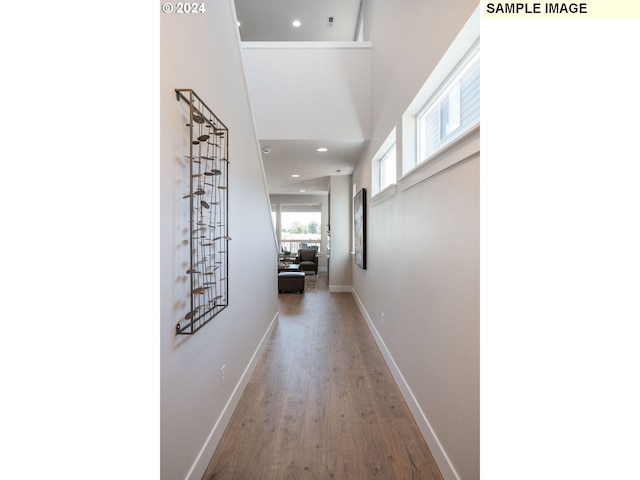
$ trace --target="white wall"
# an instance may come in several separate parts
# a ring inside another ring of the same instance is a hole
[[[331,239],[329,265],[329,291],[334,292],[352,291],[351,252],[351,207],[351,176],[330,176],[330,213]]]
[[[361,139],[369,137],[371,116],[371,52],[370,45],[356,42],[243,42],[243,51],[251,92],[260,138],[273,139]]]
[[[264,337],[277,320],[277,290],[274,260],[277,253],[260,155],[245,84],[238,36],[232,0],[208,3],[206,13],[195,15],[161,15],[161,87],[160,91],[161,137],[161,280],[160,356],[161,360],[161,478],[169,480],[201,477],[240,395],[254,358]],[[229,128],[229,233],[232,238],[229,247],[229,306],[193,336],[175,336],[173,327],[187,311],[188,287],[184,265],[189,253],[183,242],[188,236],[184,220],[188,213],[188,202],[182,198],[188,190],[185,180],[187,141],[184,140],[185,124],[174,88],[193,88]],[[226,365],[225,384],[220,383],[220,369]]]
[[[479,130],[471,136],[431,164],[442,162],[449,167],[434,175],[431,166],[398,182],[397,192],[384,201],[369,207],[367,271],[353,265],[353,283],[355,294],[446,479],[473,480],[479,478]],[[414,0],[385,1],[372,0],[365,3],[365,40],[371,40],[373,47],[373,112],[372,139],[353,175],[358,188],[365,187],[371,193],[371,158],[394,126],[398,129],[398,140],[402,139],[402,114],[476,7],[478,2],[468,0],[419,2]],[[399,140],[398,161],[403,155]]]

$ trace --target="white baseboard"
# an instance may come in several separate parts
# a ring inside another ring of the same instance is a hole
[[[353,287],[349,285],[329,285],[329,292],[334,293],[344,293],[344,292],[348,293],[352,293],[353,291]]]
[[[276,314],[256,349],[227,402],[194,462],[184,480],[201,480],[220,440],[245,389],[261,355],[279,319],[279,313]]]
[[[355,290],[352,290],[356,302],[392,374],[425,440],[445,480],[460,480],[460,478],[441,444],[438,439],[421,407],[420,406],[383,340]]]

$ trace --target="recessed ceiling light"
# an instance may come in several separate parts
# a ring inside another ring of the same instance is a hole
[[[240,27],[241,26],[241,22],[239,21],[237,21],[237,26]]]
[[[303,193],[307,191],[303,189],[301,189],[301,190],[299,191]]]
[[[293,174],[292,173],[291,177],[297,178],[301,176],[298,174]]]
[[[328,150],[328,149],[324,147],[321,147],[319,148],[315,151],[322,152],[327,152]]]
[[[301,26],[301,22],[300,21],[296,19],[297,20],[293,20],[292,25],[297,28]]]

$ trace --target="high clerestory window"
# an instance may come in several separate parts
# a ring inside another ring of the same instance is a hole
[[[379,187],[380,191],[385,189],[388,186],[396,182],[396,144],[394,143],[390,149],[384,154],[379,163],[380,175],[380,183]]]
[[[373,195],[377,194],[396,182],[396,173],[397,169],[396,158],[396,130],[394,127],[372,159],[372,183]]]
[[[449,80],[444,82],[436,94],[427,102],[422,110],[417,114],[417,163],[423,162],[432,156],[472,127],[479,123],[480,119],[480,54],[478,48],[453,73]]]

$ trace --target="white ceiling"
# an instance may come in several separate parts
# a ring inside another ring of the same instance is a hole
[[[261,139],[262,155],[270,193],[276,194],[299,193],[313,194],[326,193],[329,189],[330,175],[348,175],[352,173],[366,143],[366,140],[275,140]],[[328,152],[317,152],[316,148],[322,146],[326,147]],[[295,178],[291,175],[301,175]]]
[[[364,74],[362,53],[353,61],[344,60],[349,53],[340,52],[329,59],[327,52],[302,50],[305,58],[296,60],[296,53],[292,51],[264,53],[259,48],[245,53],[245,65],[261,148],[269,192],[275,194],[315,194],[328,192],[330,175],[351,175],[366,145],[369,129],[369,87],[359,85]],[[281,42],[285,41],[308,42],[352,42],[356,34],[361,0],[235,0],[241,38],[245,42]],[[303,24],[297,29],[291,26],[292,19],[299,19]],[[294,69],[308,59],[308,68]],[[324,71],[314,65],[331,63]],[[349,100],[345,101],[346,92],[355,92],[355,98],[349,93]],[[315,150],[323,146],[329,151],[322,153]],[[328,17],[333,17],[333,26],[328,26]],[[322,58],[322,62],[312,63],[312,59]]]
[[[361,0],[235,0],[237,17],[240,24],[240,33],[242,41],[352,41],[356,39],[357,29]],[[295,18],[301,22],[301,27],[293,27],[292,22]],[[329,17],[333,18],[333,22],[329,22]]]

